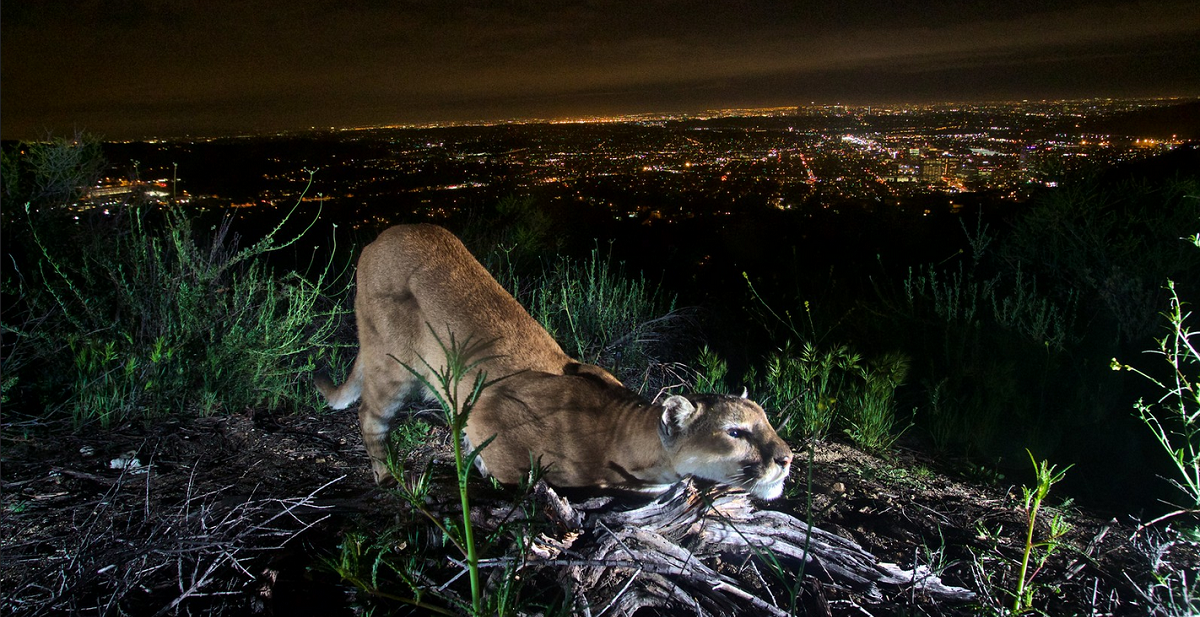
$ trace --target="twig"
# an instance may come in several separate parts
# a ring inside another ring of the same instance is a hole
[[[1147,528],[1165,520],[1184,514],[1200,514],[1200,509],[1180,509],[1156,518],[1138,527],[1132,535],[1130,539],[1132,540],[1143,531]]]
[[[603,617],[627,592],[630,587],[643,570],[639,569],[634,570],[629,579],[619,591],[614,596],[601,612],[597,614],[597,617]]]

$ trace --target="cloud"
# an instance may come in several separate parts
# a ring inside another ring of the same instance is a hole
[[[396,109],[395,115],[433,116],[510,107],[516,116],[533,102],[569,98],[598,105],[639,96],[668,106],[671,93],[715,91],[735,84],[746,89],[819,76],[832,84],[837,73],[851,77],[868,72],[916,74],[1052,63],[1073,63],[1163,53],[1200,38],[1200,5],[1194,2],[1090,3],[1059,1],[1020,3],[923,2],[920,12],[908,3],[878,2],[812,6],[756,2],[694,4],[664,0],[636,3],[614,1],[499,4],[487,2],[339,2],[314,0],[111,3],[98,1],[73,3],[51,1],[5,9],[2,35],[4,127],[48,117],[103,117],[101,110],[146,109],[186,121],[188,113],[229,116],[274,108],[280,119],[363,117],[367,110]],[[1152,76],[1135,73],[1125,77],[1135,86]]]

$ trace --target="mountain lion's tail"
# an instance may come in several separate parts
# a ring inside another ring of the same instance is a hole
[[[363,377],[360,361],[361,356],[357,356],[345,382],[339,386],[335,385],[327,375],[319,373],[314,377],[315,385],[324,397],[331,408],[337,410],[342,410],[359,400],[362,391]]]

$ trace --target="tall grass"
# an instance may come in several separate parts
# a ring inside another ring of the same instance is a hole
[[[1069,352],[1076,339],[1077,296],[1070,290],[1048,289],[1019,265],[989,272],[991,254],[985,253],[994,242],[988,227],[980,220],[973,231],[961,224],[971,254],[952,265],[934,264],[910,268],[892,293],[877,284],[887,320],[887,334],[919,361],[913,370],[925,386],[928,405],[919,418],[939,451],[955,447],[1005,453],[1013,451],[1013,443],[1031,442],[1043,447],[1054,441],[1061,426],[1046,419],[1061,411],[1065,394],[1055,381],[1059,372],[1071,370]],[[1006,425],[1001,418],[1012,418],[1015,409],[1020,419]]]
[[[267,254],[293,245],[301,236],[280,237],[289,215],[257,242],[243,249],[228,217],[212,228],[206,240],[194,229],[192,216],[179,206],[134,205],[113,210],[112,218],[92,228],[72,223],[72,214],[60,208],[24,217],[34,255],[7,258],[4,282],[7,301],[4,314],[6,394],[27,414],[65,415],[78,424],[97,422],[104,427],[126,420],[184,412],[206,414],[264,406],[273,408],[303,405],[311,398],[306,376],[320,356],[333,352],[331,337],[346,312],[332,298],[342,277],[328,265],[310,264],[311,278],[295,272],[278,272],[267,264]]]
[[[785,327],[791,336],[779,351],[768,357],[766,365],[764,405],[775,411],[773,421],[777,431],[786,440],[800,439],[823,440],[835,426],[840,426],[845,434],[861,449],[876,452],[888,450],[906,429],[897,430],[895,411],[895,392],[908,374],[908,359],[899,352],[884,353],[867,361],[845,344],[823,347],[812,341],[823,338],[817,335],[810,302],[803,302],[804,314],[808,321],[808,333],[801,333],[790,311],[784,311],[782,317],[758,292],[744,273],[751,293],[769,317]],[[799,353],[794,350],[793,340],[803,341]]]
[[[534,275],[521,276],[524,269],[509,260],[515,249],[500,247],[489,260],[493,274],[529,311],[559,343],[568,354],[580,361],[605,367],[628,385],[643,380],[650,366],[663,362],[676,351],[680,332],[688,323],[688,311],[675,307],[675,298],[661,291],[660,287],[641,276],[627,275],[622,264],[596,247],[585,258],[577,259],[564,255],[557,256]]]
[[[532,309],[553,335],[563,342],[569,354],[585,362],[611,367],[616,372],[621,372],[622,367],[632,367],[638,370],[656,359],[656,353],[666,342],[665,337],[678,318],[673,299],[663,297],[657,287],[651,285],[641,276],[627,277],[619,265],[614,265],[610,255],[602,255],[597,247],[583,260],[559,259],[550,274],[534,292],[532,298]]]
[[[797,354],[789,341],[782,349],[768,358],[765,373],[769,404],[777,409],[779,430],[782,435],[821,440],[827,436],[841,410],[848,408],[857,388],[856,380],[862,364],[861,357],[843,345],[823,349],[810,342],[804,343]]]
[[[895,393],[908,374],[908,359],[900,353],[889,353],[877,357],[858,369],[862,379],[858,395],[852,405],[845,432],[860,449],[872,452],[882,452],[890,449],[907,427],[898,429],[899,420],[896,415]]]

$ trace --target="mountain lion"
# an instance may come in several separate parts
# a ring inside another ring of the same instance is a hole
[[[469,418],[465,433],[470,445],[488,442],[477,461],[481,472],[509,485],[519,482],[535,464],[544,468],[546,481],[558,487],[605,487],[655,493],[688,475],[746,489],[764,500],[779,497],[792,460],[792,451],[773,429],[761,407],[743,397],[716,395],[667,396],[661,403],[646,402],[603,369],[574,361],[450,232],[430,224],[388,228],[364,250],[358,264],[355,306],[360,349],[346,382],[339,386],[318,375],[316,384],[332,408],[343,409],[360,399],[360,428],[377,483],[388,481],[386,438],[394,413],[407,398],[423,394],[421,384],[404,365],[419,371],[434,384],[428,367],[443,370],[449,339],[478,343],[471,360],[494,384],[484,389]],[[464,400],[474,375],[464,378],[460,400]]]

